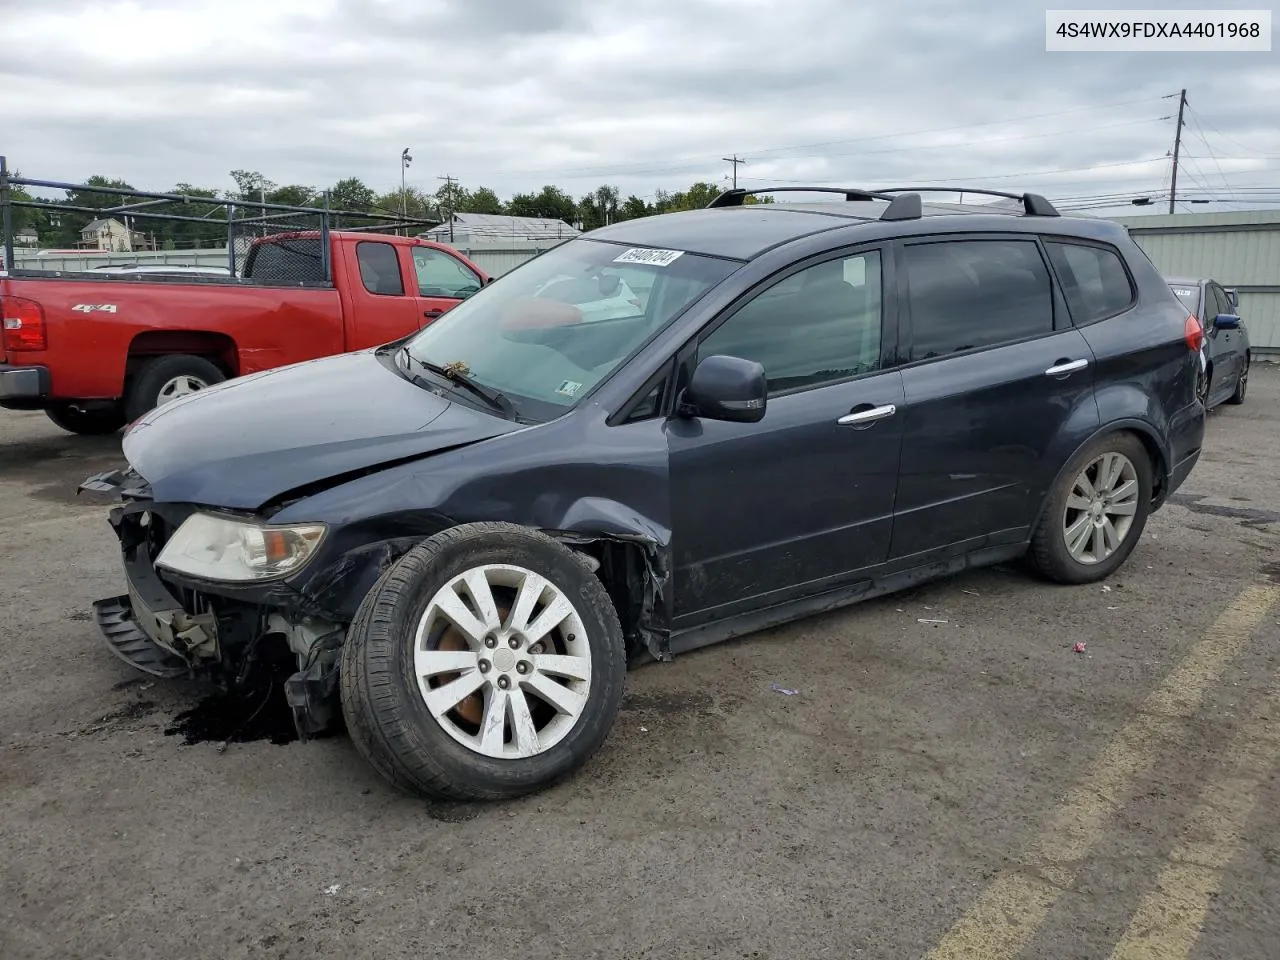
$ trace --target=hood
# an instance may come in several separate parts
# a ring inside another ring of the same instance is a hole
[[[347,473],[492,438],[523,426],[458,403],[407,381],[371,351],[329,357],[234,379],[156,408],[129,427],[122,449],[131,466],[149,483],[155,500],[193,503],[237,509],[255,509],[286,492]]]

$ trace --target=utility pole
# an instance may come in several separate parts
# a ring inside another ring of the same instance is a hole
[[[735,153],[731,158],[721,158],[726,162],[731,163],[733,167],[732,181],[733,189],[737,190],[737,175],[738,165],[746,163],[745,159],[738,158]]]
[[[1176,124],[1175,139],[1172,160],[1171,184],[1168,213],[1172,215],[1175,211],[1177,179],[1180,150],[1181,134],[1184,122],[1184,110],[1187,104],[1185,87],[1180,92],[1179,104]]]
[[[454,240],[454,207],[455,197],[454,190],[455,178],[449,175],[436,178],[446,182],[446,196],[448,200],[448,211],[449,241],[452,246]]]
[[[405,176],[407,168],[412,161],[412,157],[410,154],[410,148],[407,147],[402,150],[401,159],[402,187],[401,194],[402,220],[407,220],[407,204],[406,183]],[[402,224],[401,230],[403,231],[404,225]]]

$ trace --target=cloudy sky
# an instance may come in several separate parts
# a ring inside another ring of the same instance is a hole
[[[231,168],[257,169],[276,182],[324,186],[354,174],[381,192],[399,186],[401,148],[412,148],[409,183],[433,191],[444,174],[509,195],[554,182],[578,197],[604,182],[641,196],[728,176],[731,154],[747,158],[738,175],[743,186],[790,182],[877,185],[941,182],[1039,190],[1061,199],[1167,191],[1177,91],[1185,86],[1190,101],[1180,186],[1189,196],[1280,197],[1280,46],[1273,53],[1046,53],[1044,3],[1035,0],[294,0],[0,0],[0,150],[29,177],[78,181],[96,172],[159,191],[181,181],[229,190]],[[1213,5],[1163,0],[1164,9]]]

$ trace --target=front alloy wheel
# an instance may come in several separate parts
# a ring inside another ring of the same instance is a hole
[[[340,674],[343,714],[356,748],[382,776],[408,792],[446,799],[498,799],[533,792],[582,767],[604,741],[620,707],[626,664],[623,632],[608,593],[587,559],[538,531],[510,523],[473,523],[451,528],[423,541],[395,562],[364,599],[343,645]]]
[[[564,593],[547,579],[526,568],[508,564],[485,564],[466,571],[436,591],[418,624],[414,647],[415,672],[425,705],[444,730],[460,744],[487,757],[505,759],[534,756],[558,745],[580,719],[590,694],[591,676],[590,640],[581,616]]]

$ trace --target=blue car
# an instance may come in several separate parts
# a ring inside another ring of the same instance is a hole
[[[1202,400],[1207,409],[1226,403],[1243,404],[1246,395],[1251,356],[1248,333],[1238,309],[1238,294],[1212,279],[1169,278],[1168,283],[1174,294],[1193,315],[1202,321],[1205,331],[1204,359],[1205,367],[1201,388]]]
[[[1043,196],[1006,194],[1017,206],[925,204],[925,189],[807,189],[839,196],[835,202],[747,204],[748,190],[729,190],[707,208],[620,222],[567,241],[499,278],[425,328],[395,343],[232,380],[155,409],[129,426],[122,442],[127,465],[81,484],[119,497],[110,513],[128,589],[94,605],[108,647],[139,670],[282,694],[302,739],[344,724],[361,755],[390,782],[413,793],[456,799],[496,799],[534,791],[579,768],[602,745],[618,713],[627,668],[969,569],[1018,559],[1051,582],[1086,585],[1112,575],[1134,551],[1148,519],[1185,480],[1199,459],[1206,415],[1197,394],[1203,332],[1121,225],[1061,215]],[[635,294],[629,315],[593,311],[591,287],[611,303],[622,283]],[[563,276],[581,280],[561,299],[547,285]]]

